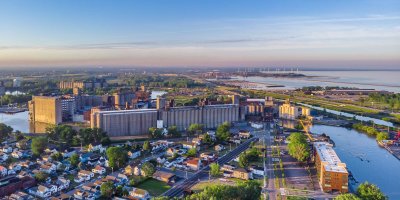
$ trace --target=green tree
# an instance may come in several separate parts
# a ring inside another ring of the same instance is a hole
[[[38,172],[34,174],[35,179],[39,182],[43,182],[47,179],[49,175],[45,172],[41,171]]]
[[[73,153],[69,159],[71,165],[75,167],[78,166],[78,165],[80,161],[79,155],[75,153],[74,154]]]
[[[103,183],[100,188],[101,194],[101,196],[108,199],[109,198],[111,198],[114,192],[114,183],[110,181]]]
[[[197,149],[196,148],[192,148],[188,150],[186,154],[188,157],[195,157],[197,154]]]
[[[240,167],[245,168],[249,165],[248,155],[247,157],[246,152],[242,152],[244,153],[241,153],[239,157],[239,161],[238,163]]]
[[[376,140],[380,141],[385,140],[387,140],[389,138],[389,134],[385,132],[379,132],[376,137]]]
[[[48,143],[47,138],[43,136],[38,136],[40,137],[35,137],[32,139],[31,148],[32,152],[35,156],[39,156],[46,148]]]
[[[388,198],[385,194],[381,192],[381,191],[376,185],[367,182],[361,183],[357,189],[357,196],[361,198],[363,200],[387,200]]]
[[[172,126],[168,127],[168,135],[172,137],[181,137],[181,135],[178,130],[176,126]]]
[[[218,140],[219,141],[227,141],[229,139],[230,135],[230,124],[227,122],[225,122],[219,126],[218,127],[216,131],[216,137]]]
[[[128,159],[127,152],[121,147],[110,147],[106,150],[106,154],[108,158],[109,162],[109,166],[113,168],[119,169],[121,167],[125,165]]]
[[[335,197],[334,200],[361,200],[360,198],[355,195],[351,193],[347,193],[345,194],[341,194]]]
[[[161,138],[163,137],[162,130],[163,129],[154,128],[156,127],[153,127],[149,128],[149,134],[150,138],[157,139],[157,138]]]
[[[12,127],[5,125],[7,124],[1,123],[0,124],[0,143],[2,140],[3,142],[5,138],[6,138],[12,133],[13,129]]]
[[[25,139],[25,137],[23,133],[18,130],[15,132],[15,138],[17,141],[21,141],[21,140]]]
[[[210,145],[214,143],[213,139],[212,138],[209,134],[203,134],[203,143],[208,144]]]
[[[142,165],[141,169],[144,173],[146,177],[151,177],[155,172],[155,167],[152,163],[148,162],[146,162]]]
[[[57,161],[61,161],[63,159],[63,155],[59,152],[55,152],[57,153],[53,153],[51,156],[52,160]]]
[[[151,149],[151,145],[149,141],[145,141],[143,145],[143,150],[146,151],[150,151]]]
[[[46,128],[46,134],[47,132],[49,138],[56,144],[62,148],[66,148],[70,146],[72,143],[73,138],[76,137],[77,133],[78,132],[71,127],[73,126],[65,125],[53,125]]]
[[[220,165],[217,163],[211,163],[210,166],[210,172],[211,176],[216,177],[220,175],[221,173],[220,169]]]
[[[289,154],[296,159],[301,162],[303,162],[307,160],[309,158],[310,154],[310,149],[308,145],[307,140],[305,135],[301,133],[292,133],[288,138],[288,139],[290,142],[288,145]]]
[[[203,126],[202,124],[198,124],[194,123],[196,124],[191,124],[188,129],[188,131],[187,129],[189,135],[192,135],[200,133],[203,131]]]

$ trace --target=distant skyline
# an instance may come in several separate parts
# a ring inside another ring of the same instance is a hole
[[[291,66],[323,68],[365,68],[400,69],[400,1],[396,0],[258,0],[203,0],[199,1],[191,0],[147,0],[143,1],[113,0],[80,1],[76,0],[13,0],[0,2],[0,68],[13,67],[141,67],[149,66],[168,67],[194,67],[198,66],[217,67],[254,67]]]

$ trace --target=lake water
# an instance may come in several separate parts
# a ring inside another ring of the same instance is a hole
[[[165,94],[167,94],[167,92],[165,91],[152,91],[151,94],[151,99],[155,99],[158,97],[156,96],[161,96]]]
[[[22,112],[14,114],[8,114],[0,113],[0,122],[12,127],[14,130],[14,131],[18,130],[24,133],[26,133],[30,132],[29,126],[30,128],[28,117],[28,111],[24,111],[26,112]]]
[[[357,131],[340,127],[327,126],[323,125],[314,125],[309,129],[313,133],[320,134],[324,133],[329,136],[335,143],[335,150],[342,162],[346,163],[347,167],[352,173],[355,179],[360,183],[367,181],[374,184],[378,185],[381,190],[392,199],[400,199],[400,161],[386,150],[378,146],[378,145],[374,138],[369,137],[366,135]],[[358,186],[354,185],[354,189]]]
[[[285,87],[281,87],[271,88],[272,89],[296,89],[309,86],[332,86],[351,87],[355,87],[365,89],[369,89],[384,90],[393,92],[400,93],[400,83],[399,79],[400,75],[400,71],[303,71],[299,72],[299,73],[313,77],[289,78],[259,77],[236,77],[237,79],[242,80],[246,80],[251,82],[264,83],[275,85],[281,85]]]

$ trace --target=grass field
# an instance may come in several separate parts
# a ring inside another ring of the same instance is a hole
[[[151,178],[141,183],[137,186],[135,187],[142,189],[143,189],[149,192],[151,196],[155,197],[160,195],[172,187],[163,182]]]

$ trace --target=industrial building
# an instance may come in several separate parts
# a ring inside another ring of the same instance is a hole
[[[324,142],[314,142],[315,158],[315,163],[319,180],[321,187],[324,192],[328,192],[337,191],[343,193],[348,193],[348,172],[346,168],[346,164],[341,162],[335,151],[333,149],[331,144]]]
[[[138,109],[130,110],[108,111],[99,111],[91,113],[91,128],[101,128],[111,136],[123,136],[146,135],[150,127],[164,127],[177,126],[178,130],[182,131],[184,130],[194,123],[203,124],[205,128],[215,128],[219,125],[225,122],[233,122],[239,120],[239,101],[237,96],[232,96],[232,102],[236,102],[238,104],[221,104],[215,105],[193,106],[173,107],[173,101],[171,101],[167,104],[165,98],[157,97],[156,104],[157,109]]]
[[[29,112],[29,120],[35,122],[41,122],[51,124],[58,124],[62,122],[62,102],[60,97],[44,96],[33,96],[31,101],[28,102]]]
[[[60,81],[59,86],[60,89],[71,89],[75,88],[86,89],[93,89],[106,87],[108,86],[107,82],[103,79],[94,79],[96,80],[80,81]]]
[[[108,135],[112,137],[119,136],[125,136],[142,135],[147,134],[150,127],[157,127],[158,111],[155,109],[136,109],[134,110],[128,110],[108,111],[104,111],[94,112],[91,116],[91,128],[100,128],[108,133]]]
[[[310,109],[305,107],[291,105],[289,100],[286,100],[284,104],[280,106],[279,107],[279,117],[283,119],[295,120],[296,119],[301,116],[309,117],[310,115]]]

